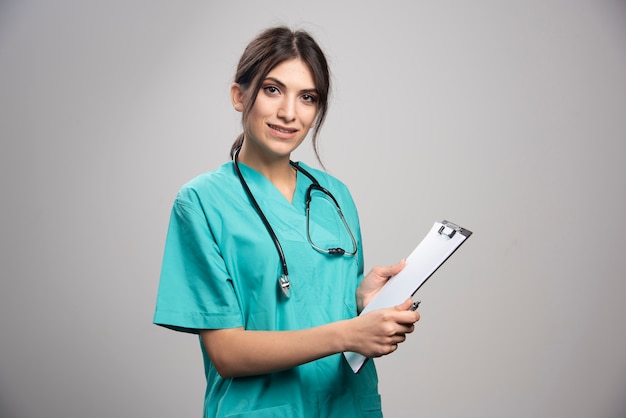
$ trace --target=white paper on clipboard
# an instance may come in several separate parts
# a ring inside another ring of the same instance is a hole
[[[414,295],[417,291],[428,279],[455,251],[473,232],[445,220],[441,222],[435,222],[429,233],[422,240],[406,260],[406,264],[402,271],[390,279],[376,296],[363,310],[360,314],[361,315],[376,309],[392,307],[402,303],[408,298]],[[355,373],[359,373],[367,358],[359,353],[351,352],[344,352],[344,356]]]

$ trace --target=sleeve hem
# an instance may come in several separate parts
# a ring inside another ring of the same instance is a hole
[[[200,330],[207,329],[212,329],[235,328],[243,326],[240,315],[208,314],[203,314],[181,313],[157,311],[154,317],[153,324],[177,331],[198,334]]]

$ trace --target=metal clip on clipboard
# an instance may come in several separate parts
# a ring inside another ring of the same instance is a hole
[[[389,280],[376,296],[362,311],[360,315],[376,309],[392,307],[403,302],[408,298],[413,296],[419,289],[434,273],[456,250],[473,232],[445,220],[441,222],[435,222],[432,228],[406,260],[406,264],[403,270]],[[344,355],[354,372],[358,373],[368,358],[357,353],[345,351]]]
[[[451,222],[445,220],[441,222],[441,226],[438,231],[438,234],[448,236],[446,237],[451,238],[458,232],[462,234],[467,238],[473,233]]]

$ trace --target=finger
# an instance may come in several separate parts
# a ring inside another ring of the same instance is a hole
[[[420,316],[419,312],[415,311],[408,310],[406,309],[402,310],[402,305],[399,305],[394,308],[398,312],[395,318],[397,324],[408,327],[413,326],[413,324],[420,320]]]
[[[413,299],[409,298],[402,303],[402,304],[394,306],[397,311],[407,311],[412,305],[412,300]]]
[[[398,344],[395,344],[392,342],[381,346],[380,351],[380,356],[382,356],[387,355],[392,353],[398,349]]]
[[[402,329],[401,334],[404,335],[412,333],[415,329],[415,326],[412,324],[408,324]]]
[[[415,328],[412,324],[408,325],[408,324],[404,326],[403,325],[400,329],[399,328],[395,334],[395,336],[403,337],[407,334],[409,334],[413,332]]]

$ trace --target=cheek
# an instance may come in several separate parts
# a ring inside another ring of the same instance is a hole
[[[311,108],[307,109],[306,110],[303,115],[303,121],[306,125],[308,128],[312,127],[314,123],[317,116],[317,109],[309,109]]]
[[[249,116],[257,119],[261,119],[271,114],[274,110],[271,102],[266,100],[263,96],[259,96],[255,102],[251,110]]]
[[[251,127],[260,125],[264,124],[265,113],[263,111],[262,107],[256,106],[251,109],[251,110],[247,117],[247,125]]]

